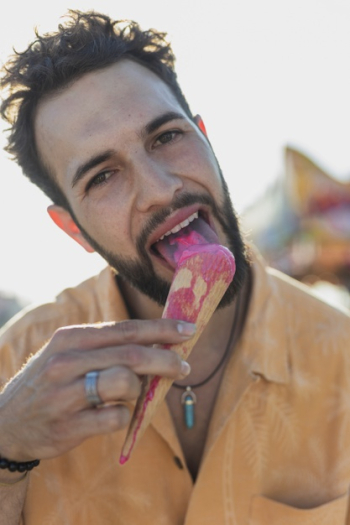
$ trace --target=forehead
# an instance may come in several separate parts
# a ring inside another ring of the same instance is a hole
[[[119,147],[131,133],[138,133],[149,121],[165,111],[174,111],[185,114],[168,86],[153,73],[144,67],[130,60],[124,60],[105,68],[85,75],[59,93],[49,97],[39,103],[34,124],[36,142],[40,156],[56,177],[60,178],[60,174],[74,171],[75,167],[83,160],[88,152],[90,156],[101,148],[106,151],[106,144],[112,146],[111,142],[117,139]]]

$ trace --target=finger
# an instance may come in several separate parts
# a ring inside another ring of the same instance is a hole
[[[50,361],[51,366],[46,365],[51,369],[45,373],[46,382],[64,387],[79,378],[84,378],[87,373],[93,370],[97,370],[104,374],[108,371],[109,375],[114,376],[114,381],[118,381],[118,373],[121,369],[124,375],[125,367],[138,376],[147,375],[158,375],[172,379],[182,379],[190,373],[189,365],[182,360],[178,354],[171,350],[159,348],[128,345],[120,347],[104,349],[87,352],[82,357],[81,353],[61,354],[56,354]]]
[[[107,369],[99,372],[96,381],[97,394],[101,399],[101,403],[128,401],[134,400],[139,396],[141,389],[141,382],[139,376],[126,367],[119,366]],[[51,418],[58,420],[91,407],[86,395],[85,376],[77,378],[69,384],[57,386],[51,389],[50,393],[46,395],[46,402],[43,409]]]
[[[127,406],[122,404],[118,405],[111,405],[104,407],[85,409],[73,414],[68,417],[57,419],[51,424],[52,441],[54,442],[54,449],[62,451],[69,450],[77,446],[85,440],[93,436],[117,431],[121,430],[127,426],[130,420],[130,412]]]
[[[97,381],[97,391],[103,403],[135,400],[139,396],[141,389],[141,384],[140,379],[136,374],[126,367],[118,366],[100,372]],[[86,399],[85,388],[85,378],[79,381],[79,384],[76,384],[77,394],[83,401],[83,407],[89,407],[89,404]]]
[[[140,376],[147,375],[157,375],[173,379],[181,379],[189,373],[186,365],[185,374],[183,363],[177,354],[169,350],[162,350],[150,348],[141,348],[145,356],[142,363],[133,370],[126,366],[114,366],[100,371],[98,376],[96,385],[98,393],[103,403],[135,400],[140,395],[141,387]],[[67,399],[71,400],[71,406],[75,410],[88,407],[89,404],[86,398],[85,385],[85,374],[79,380],[73,382],[73,386],[67,394]],[[101,362],[97,361],[96,366],[92,368],[97,370]]]
[[[169,319],[155,319],[153,320],[129,320],[116,323],[102,323],[94,325],[83,325],[64,327],[56,331],[50,343],[52,351],[64,351],[68,349],[78,349],[87,350],[123,344],[132,343],[147,345],[158,344],[175,344],[188,339],[194,335],[195,331],[195,325],[181,321]]]
[[[48,358],[43,367],[40,381],[41,385],[46,384],[67,385],[79,377],[83,377],[89,372],[93,370],[98,370],[102,371],[111,368],[120,366],[129,368],[139,375],[150,374],[163,376],[176,379],[182,378],[187,375],[183,368],[184,366],[180,357],[173,351],[160,348],[140,346],[130,344],[117,347],[113,347],[87,351],[86,352],[76,351],[72,351],[64,353],[56,353]]]
[[[187,369],[187,363],[184,363],[178,354],[171,350],[151,347],[135,346],[130,345],[117,348],[118,349],[110,349],[108,359],[118,359],[118,365],[129,369],[139,376],[146,375],[157,375],[173,379],[177,379],[185,377],[189,372]],[[93,353],[91,361],[89,364],[94,365],[96,369],[101,369],[101,360],[99,360],[99,351]],[[92,368],[87,368],[87,363],[82,361],[81,365],[87,373]]]
[[[121,404],[93,409],[84,410],[79,412],[74,419],[75,432],[78,439],[82,440],[95,435],[113,432],[121,430],[129,425],[130,417],[130,412],[127,406]]]

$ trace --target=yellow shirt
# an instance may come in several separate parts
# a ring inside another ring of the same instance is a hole
[[[249,525],[346,524],[350,478],[350,314],[332,308],[310,295],[304,287],[275,271],[264,267],[263,262],[257,259],[253,264],[253,292],[244,333],[226,369],[211,422],[202,464],[196,483],[192,483],[166,404],[162,405],[129,462],[123,466],[117,464],[125,432],[95,437],[60,458],[44,461],[32,472],[23,517],[24,525]],[[17,371],[30,353],[41,347],[58,326],[125,319],[127,315],[122,299],[108,268],[98,276],[62,293],[55,302],[30,311],[18,320],[7,325],[1,336],[0,365],[1,381],[5,381]]]

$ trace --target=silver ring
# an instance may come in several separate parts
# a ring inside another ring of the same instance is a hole
[[[90,371],[85,376],[85,392],[86,398],[89,404],[94,407],[103,404],[103,401],[98,393],[97,384],[99,373],[98,371]]]

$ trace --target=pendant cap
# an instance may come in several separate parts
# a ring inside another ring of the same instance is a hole
[[[181,397],[181,404],[196,404],[197,400],[197,398],[195,394],[192,390],[190,386],[187,386]]]

